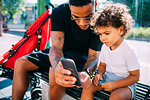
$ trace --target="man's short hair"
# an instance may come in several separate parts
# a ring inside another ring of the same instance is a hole
[[[90,3],[94,3],[92,2],[96,0],[69,0],[69,4],[75,6],[81,7],[85,5],[88,5]]]

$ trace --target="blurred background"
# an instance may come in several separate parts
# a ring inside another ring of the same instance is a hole
[[[34,21],[39,16],[45,11],[46,11],[45,6],[46,5],[50,2],[56,6],[57,6],[65,2],[68,2],[68,0],[0,0],[0,40],[3,42],[0,42],[0,55],[4,54],[7,51],[11,48],[12,43],[15,43],[21,39],[24,34],[26,30]],[[140,71],[141,75],[139,81],[145,84],[146,84],[150,85],[150,78],[148,78],[150,75],[150,26],[150,0],[97,0],[98,4],[97,6],[97,10],[98,10],[102,9],[104,5],[107,1],[114,2],[119,2],[127,5],[130,9],[130,13],[134,19],[135,21],[135,25],[131,32],[131,33],[126,39],[129,44],[133,48],[135,52],[141,67]],[[2,86],[1,82],[0,81],[0,90]]]
[[[69,1],[67,0],[0,0],[0,30],[3,31],[8,31],[9,29],[16,28],[18,26],[21,28],[27,29],[36,18],[42,14],[46,10],[43,5],[49,4],[47,3],[50,2],[56,6],[60,4]],[[110,1],[123,3],[127,5],[131,10],[130,12],[133,17],[135,21],[135,26],[129,37],[130,38],[135,38],[141,40],[145,40],[149,41],[150,33],[150,12],[149,14],[150,6],[150,0],[97,0],[98,4],[97,9],[99,9],[103,8],[105,2]],[[0,35],[2,35],[2,32],[0,32]]]

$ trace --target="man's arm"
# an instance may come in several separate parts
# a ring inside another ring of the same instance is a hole
[[[64,57],[63,53],[64,37],[64,32],[56,31],[52,31],[51,35],[51,39],[52,45],[50,49],[49,56],[50,62],[52,66],[52,69],[54,73],[55,79],[57,84],[62,86],[65,87],[73,87],[76,81],[76,78],[72,76],[69,75],[71,75],[71,71],[64,69],[60,61],[59,61],[61,57]]]
[[[88,58],[86,63],[85,64],[84,69],[88,69],[88,68],[92,70],[90,70],[91,72],[89,73],[92,73],[95,69],[96,64],[97,66],[98,60],[99,51],[94,51],[96,50],[89,49]],[[81,81],[82,87],[82,88],[86,88],[85,89],[89,88],[90,84],[91,86],[92,80],[91,81],[90,76],[85,72],[80,72],[79,75]]]
[[[88,58],[86,63],[85,64],[84,69],[89,69],[90,73],[94,72],[97,67],[98,59],[98,58],[100,51],[96,51],[91,49],[89,49]]]
[[[64,39],[64,32],[54,31],[52,31],[51,36],[51,41],[52,45],[50,49],[49,56],[50,61],[53,68],[55,68],[58,63],[60,58],[63,57],[64,57],[62,50],[63,49]]]

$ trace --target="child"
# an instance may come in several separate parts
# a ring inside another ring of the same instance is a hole
[[[99,64],[98,71],[93,80],[93,84],[87,90],[83,88],[83,93],[81,97],[82,100],[93,99],[93,93],[96,91],[104,89],[106,91],[111,91],[110,100],[129,100],[135,96],[135,91],[136,87],[135,84],[139,79],[139,64],[133,51],[128,45],[124,39],[125,36],[130,30],[133,25],[133,20],[130,14],[129,15],[129,10],[126,5],[125,5],[118,3],[115,4],[111,3],[107,3],[104,7],[104,9],[100,12],[96,12],[91,20],[91,25],[96,33],[100,36],[100,39],[104,44],[101,51],[99,59]],[[105,81],[105,83],[101,84],[102,81]]]

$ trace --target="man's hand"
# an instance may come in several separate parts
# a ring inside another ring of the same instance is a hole
[[[111,91],[117,88],[116,83],[115,85],[115,81],[109,81],[111,82],[107,82],[101,85],[103,86],[100,87],[104,88],[104,90],[112,92]]]
[[[91,80],[89,75],[85,72],[79,72],[80,81],[81,81],[82,88],[88,89],[91,84],[92,84],[92,80]]]
[[[69,75],[71,75],[71,71],[64,69],[60,61],[56,66],[54,70],[53,68],[54,72],[55,78],[57,84],[62,86],[65,87],[73,87],[76,85],[74,85],[77,79],[75,77],[71,76]]]

